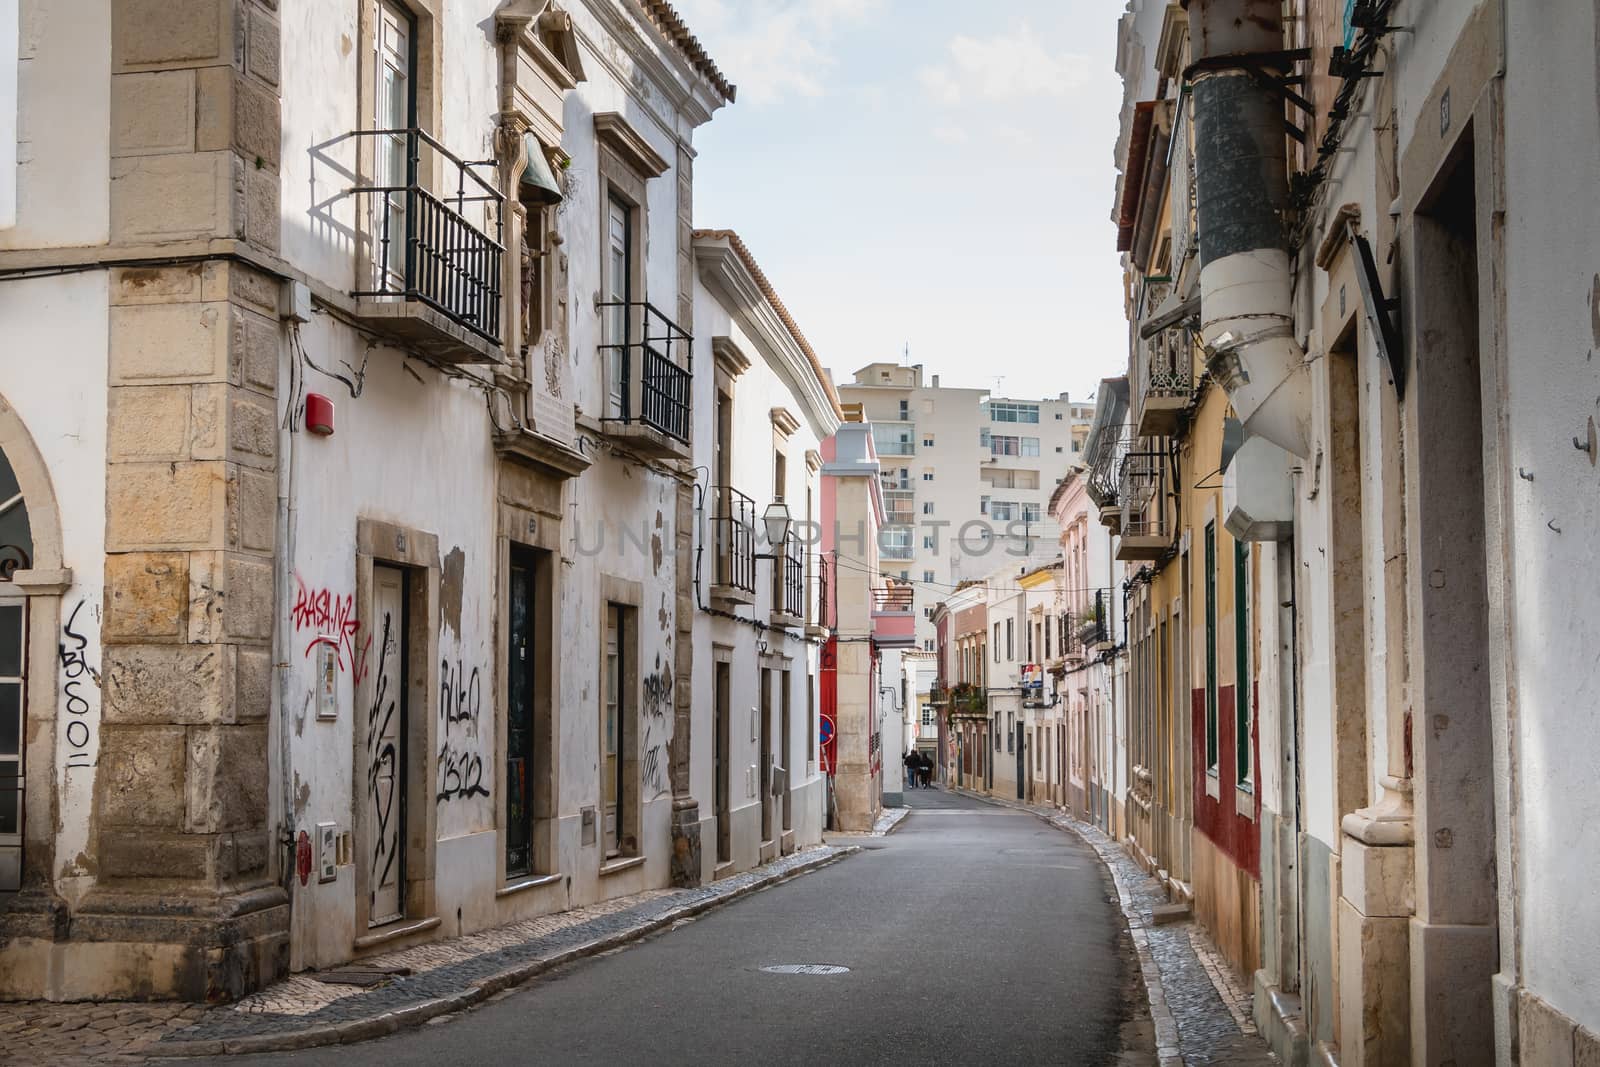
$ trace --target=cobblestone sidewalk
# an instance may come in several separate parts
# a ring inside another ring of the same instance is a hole
[[[1062,830],[1074,833],[1095,849],[1113,877],[1141,965],[1155,1030],[1158,1055],[1162,1066],[1223,1064],[1256,1067],[1279,1063],[1251,1022],[1251,999],[1195,920],[1155,925],[1152,920],[1153,909],[1168,902],[1161,884],[1143,871],[1126,850],[1097,828],[1050,808],[964,792],[967,796],[1030,812]]]
[[[617,946],[764,887],[827,864],[859,850],[858,846],[824,846],[800,852],[698,889],[653,891],[515,923],[470,935],[361,959],[361,969],[402,968],[412,972],[375,988],[326,984],[309,975],[297,975],[231,1005],[216,1007],[163,1003],[0,1004],[0,1064],[138,1063],[143,1059],[297,1049],[381,1036],[472,1005],[561,964]]]

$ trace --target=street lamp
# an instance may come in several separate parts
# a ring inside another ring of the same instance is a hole
[[[769,546],[779,549],[786,542],[791,524],[791,517],[787,505],[781,501],[774,501],[763,512],[763,521]],[[778,558],[778,551],[759,556],[756,558]]]

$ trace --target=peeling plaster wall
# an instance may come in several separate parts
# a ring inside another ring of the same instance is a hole
[[[1596,453],[1573,448],[1573,437],[1587,443],[1600,417],[1600,222],[1595,210],[1591,176],[1600,171],[1600,91],[1596,55],[1600,12],[1587,0],[1559,4],[1560,16],[1511,4],[1504,123],[1506,166],[1506,323],[1509,404],[1505,412],[1512,510],[1506,531],[1512,595],[1510,720],[1496,731],[1514,747],[1512,769],[1500,752],[1496,772],[1514,782],[1514,826],[1499,829],[1517,835],[1515,881],[1501,881],[1502,915],[1514,908],[1519,920],[1521,981],[1527,989],[1591,1032],[1600,1032],[1600,900],[1589,889],[1600,874],[1600,800],[1594,788],[1592,758],[1600,677],[1594,530],[1600,518]],[[1577,135],[1563,136],[1552,122],[1553,101]]]
[[[49,649],[56,654],[44,661],[30,656],[29,677],[42,673],[56,678],[55,759],[50,767],[27,767],[29,798],[45,798],[52,787],[58,789],[58,823],[55,835],[55,887],[70,900],[80,898],[94,883],[92,811],[102,704],[98,674],[103,662],[100,637],[105,553],[105,487],[108,276],[102,272],[0,283],[0,322],[6,339],[0,362],[6,371],[0,393],[23,422],[48,470],[61,529],[63,566],[72,570],[73,584],[61,595],[61,633],[30,639],[31,650]],[[36,708],[30,717],[30,730],[48,726]],[[40,353],[49,353],[49,371],[31,363]],[[80,721],[88,733],[68,727],[72,721]],[[87,705],[80,715],[74,697]]]

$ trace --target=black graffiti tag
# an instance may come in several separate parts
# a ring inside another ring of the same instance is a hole
[[[390,615],[385,613],[381,635],[380,657],[374,679],[374,697],[367,720],[368,792],[376,822],[371,885],[374,899],[378,888],[386,883],[397,861],[399,846],[397,833],[392,840],[390,830],[398,788],[398,755],[394,741],[385,739],[396,712],[396,701],[388,697],[386,663],[392,648]],[[388,787],[385,793],[381,788],[386,776]]]
[[[464,746],[457,749],[453,735],[459,729],[466,739],[477,739],[481,706],[480,670],[475,667],[468,672],[459,660],[453,665],[447,658],[441,662],[440,717],[442,742],[438,755],[436,804],[457,799],[491,795],[483,781],[484,768],[482,756]]]
[[[99,673],[88,663],[85,653],[88,643],[87,638],[76,629],[78,615],[86,602],[80,598],[62,629],[67,641],[58,645],[63,674],[67,678],[63,688],[66,710],[72,718],[67,720],[65,734],[70,748],[66,764],[67,768],[93,766],[88,751],[92,733],[87,717],[91,709],[83,687],[87,681],[98,687],[100,683]]]

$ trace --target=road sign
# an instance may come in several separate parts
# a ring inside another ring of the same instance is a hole
[[[835,738],[836,730],[834,720],[829,716],[822,716],[820,720],[820,742],[825,747],[831,744]]]

